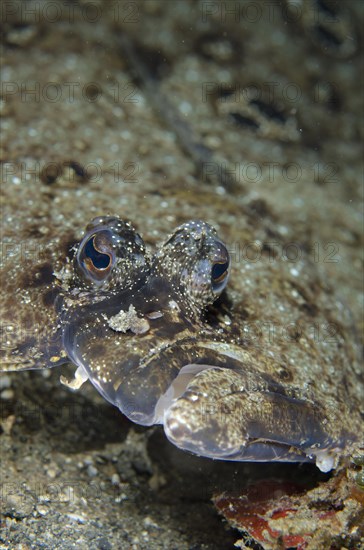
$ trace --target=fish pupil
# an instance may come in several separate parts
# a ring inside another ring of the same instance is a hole
[[[85,256],[91,260],[95,268],[101,270],[105,269],[109,266],[110,262],[110,256],[106,254],[101,253],[95,248],[94,243],[94,237],[87,242],[85,249]]]
[[[216,282],[220,282],[224,277],[227,271],[228,267],[228,262],[223,262],[225,263],[216,263],[212,268],[211,276],[213,281]]]

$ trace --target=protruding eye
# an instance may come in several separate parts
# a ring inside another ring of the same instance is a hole
[[[155,255],[152,270],[156,275],[170,282],[172,287],[181,295],[181,302],[189,312],[198,315],[218,298],[225,288],[228,281],[230,261],[229,253],[225,245],[219,238],[215,229],[207,223],[199,220],[192,220],[178,227],[175,231],[159,249]]]
[[[219,291],[224,283],[228,276],[229,260],[221,262],[216,262],[213,266],[211,272],[211,278],[212,286],[214,291]]]
[[[220,242],[218,242],[216,254],[211,270],[211,282],[212,290],[214,294],[220,294],[226,286],[229,274],[229,269],[230,261],[229,254],[225,246]]]
[[[109,230],[101,230],[89,236],[87,236],[81,244],[77,255],[78,263],[86,277],[96,284],[100,284],[107,279],[115,262],[115,249],[112,240],[112,232]]]

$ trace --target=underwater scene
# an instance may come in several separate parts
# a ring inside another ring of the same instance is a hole
[[[364,547],[363,190],[363,2],[354,0],[2,0],[1,13],[0,165],[1,169],[0,549],[171,550],[356,550]]]

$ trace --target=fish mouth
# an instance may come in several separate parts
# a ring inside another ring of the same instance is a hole
[[[170,407],[178,398],[182,396],[191,380],[199,373],[208,369],[219,368],[211,365],[197,364],[188,364],[181,369],[178,375],[173,381],[165,393],[157,401],[155,409],[155,414],[153,422],[155,424],[165,424],[165,417]]]
[[[163,425],[166,436],[176,447],[194,454],[218,460],[241,462],[313,462],[324,474],[336,467],[344,441],[334,441],[321,431],[321,418],[303,401],[267,391],[242,393],[242,406],[235,410],[222,409],[216,400],[207,400],[208,382],[215,376],[215,389],[219,375],[218,371],[226,370],[221,367],[204,364],[190,364],[183,367],[166,392],[159,399],[154,410],[154,423]],[[273,402],[276,417],[270,423],[261,423],[259,408]],[[280,424],[281,418],[295,420],[304,413],[302,430],[295,427],[286,430]],[[216,374],[205,372],[212,369]],[[261,400],[259,394],[263,396]]]

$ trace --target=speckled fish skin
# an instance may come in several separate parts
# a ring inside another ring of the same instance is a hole
[[[224,299],[207,316],[206,308],[216,300],[225,288],[230,270],[228,252],[212,227],[203,222],[189,222],[179,227],[158,249],[153,258],[149,258],[142,240],[130,224],[111,216],[95,218],[88,226],[80,243],[72,248],[71,258],[58,273],[51,289],[55,298],[52,305],[57,318],[35,345],[18,343],[7,355],[7,370],[57,365],[69,359],[77,366],[81,381],[89,379],[102,395],[133,421],[145,425],[162,423],[168,438],[180,448],[211,458],[241,461],[314,461],[323,472],[335,467],[339,458],[351,452],[361,430],[357,385],[361,383],[360,369],[345,334],[350,334],[350,319],[340,304],[329,300],[329,292],[319,278],[312,280],[312,270],[302,271],[301,279],[315,294],[315,326],[335,327],[335,338],[331,339],[312,333],[313,306],[302,307],[302,296],[294,274],[290,275],[288,262],[279,262],[264,271],[266,293],[256,297],[257,312],[263,306],[262,317],[268,321],[272,315],[270,293],[282,294],[281,318],[282,326],[291,330],[290,337],[278,338],[264,329],[259,335],[250,333],[241,313]],[[261,274],[258,268],[247,274],[246,287]],[[286,285],[292,285],[292,303],[286,303]]]

